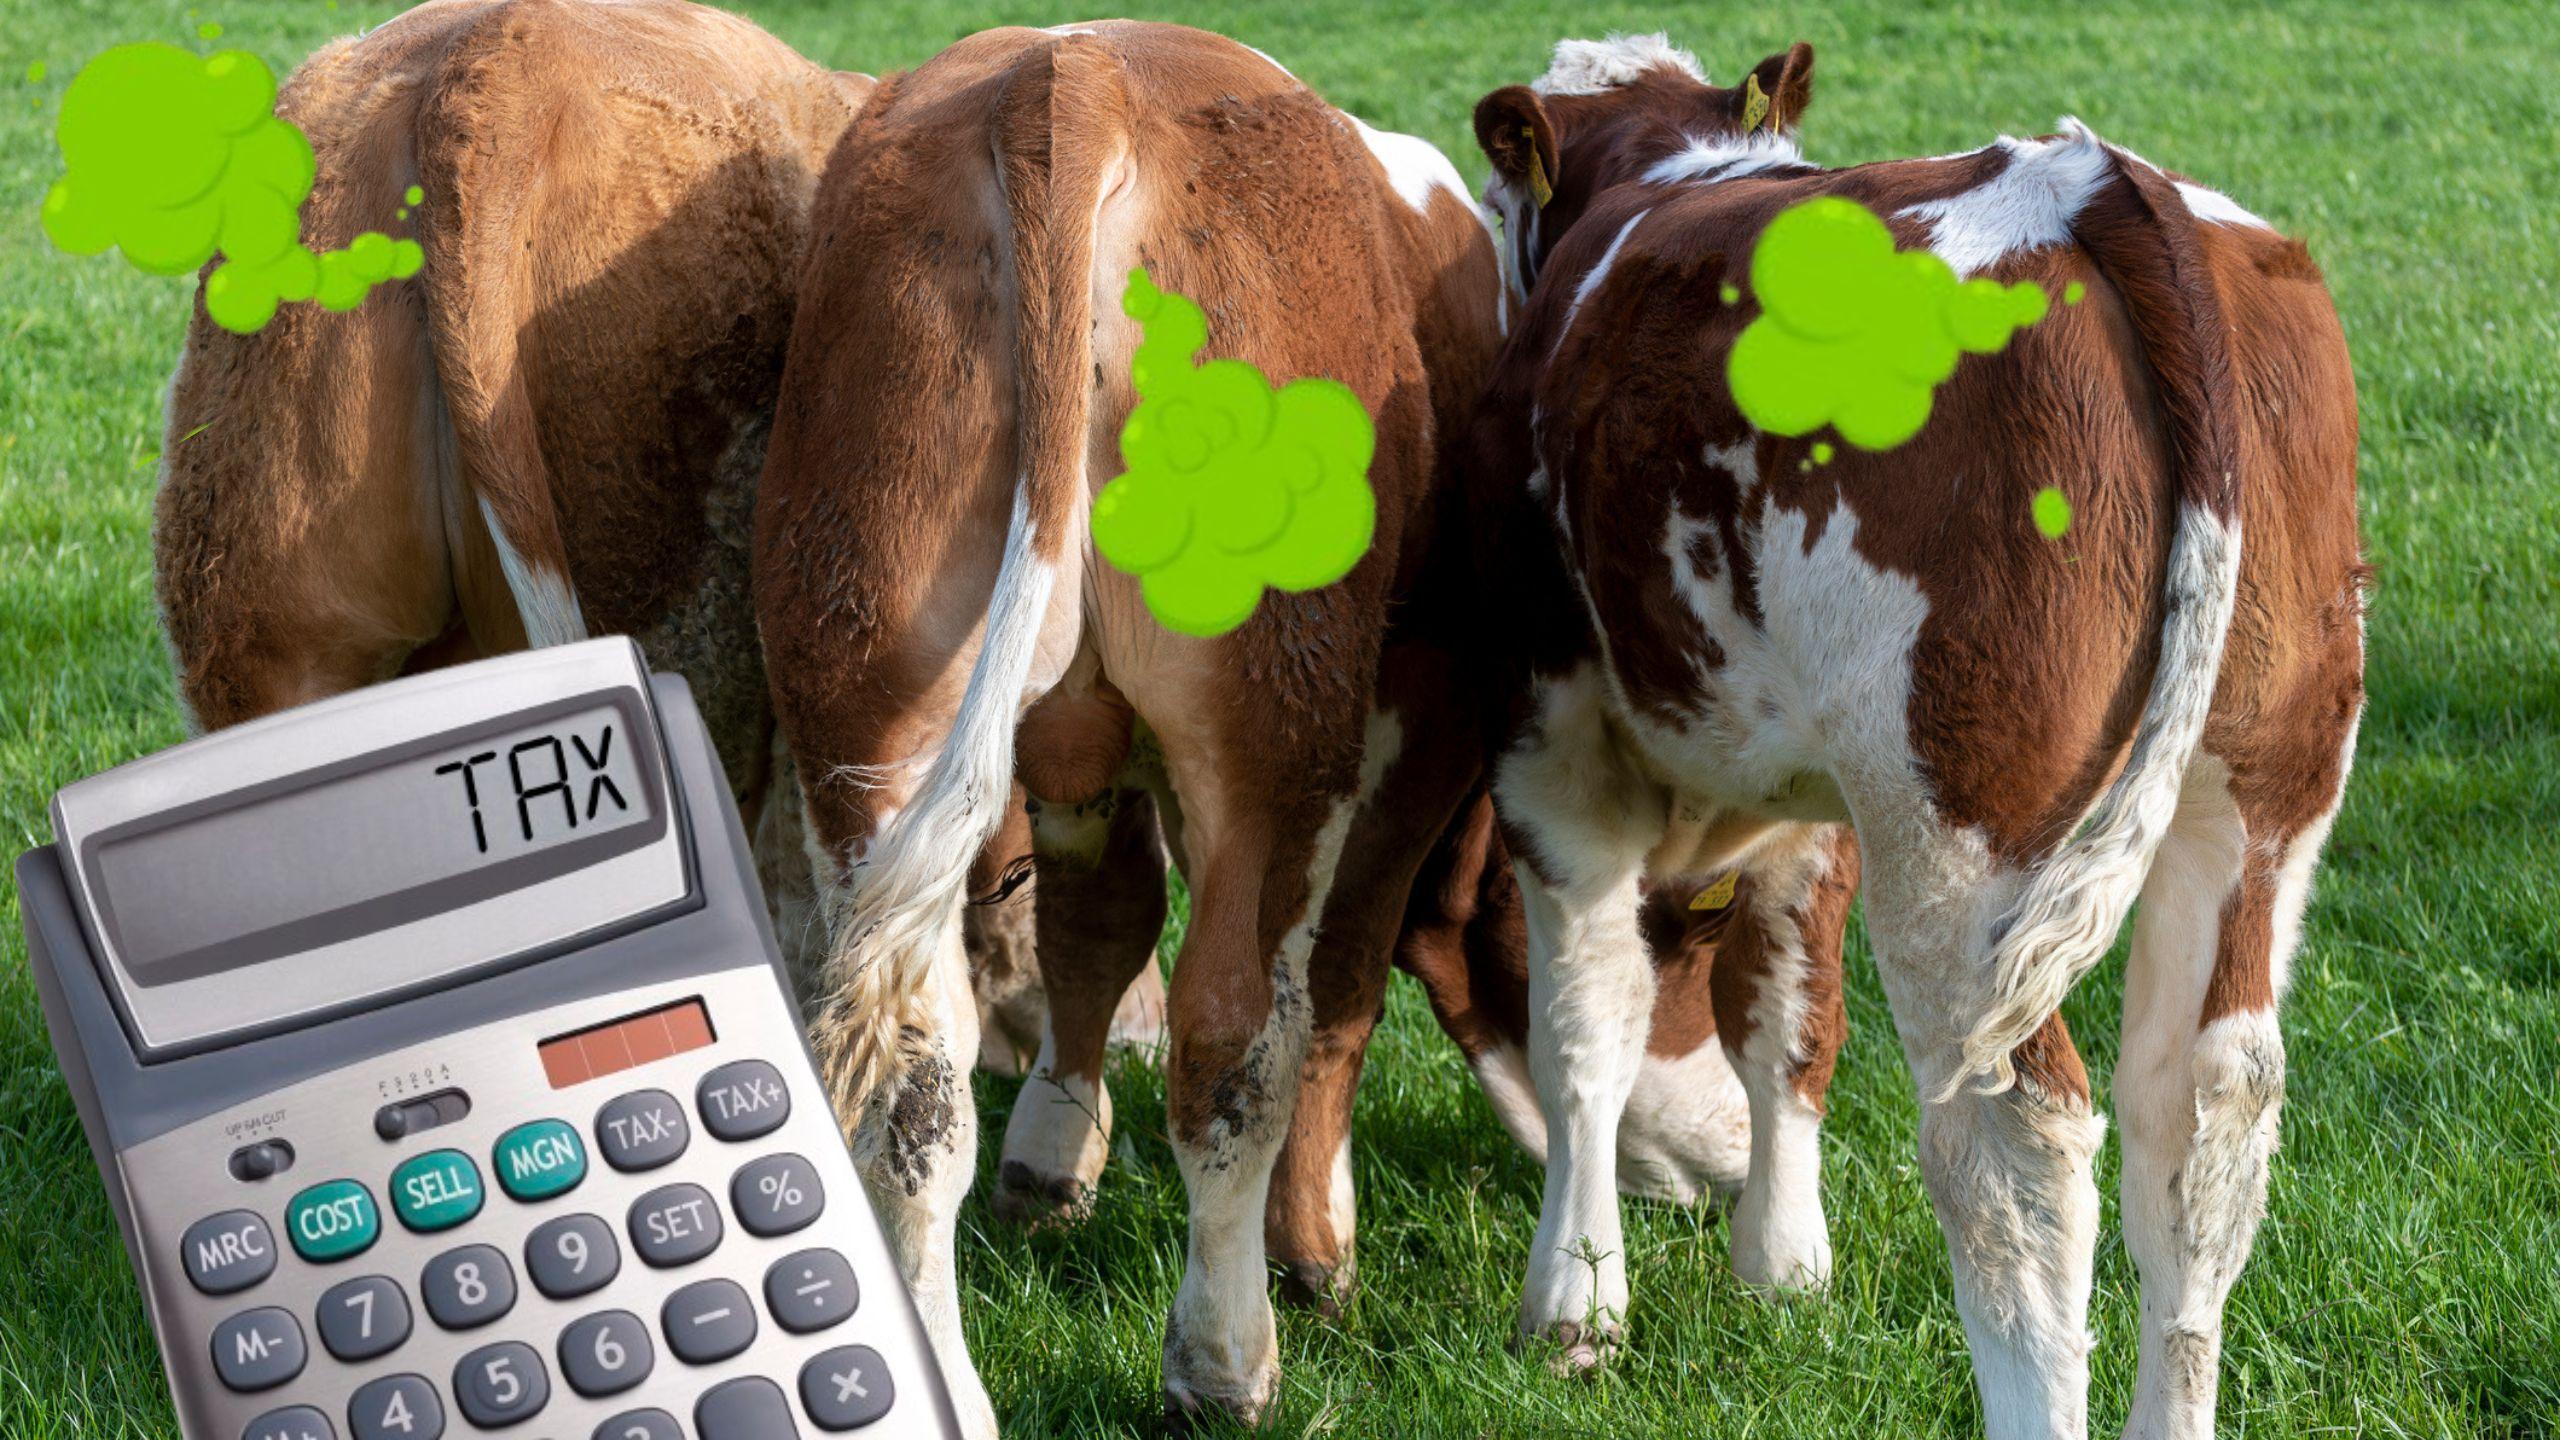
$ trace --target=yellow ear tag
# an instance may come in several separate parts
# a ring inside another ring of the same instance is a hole
[[[1771,119],[1771,100],[1761,89],[1755,72],[1746,79],[1746,100],[1742,117],[1744,131],[1748,133],[1758,129],[1765,119]]]
[[[1523,125],[1521,134],[1529,143],[1529,181],[1532,195],[1537,205],[1542,208],[1551,201],[1554,193],[1544,170],[1542,156],[1536,146],[1534,128]]]
[[[1719,910],[1731,904],[1736,891],[1738,872],[1729,872],[1719,881],[1697,894],[1689,904],[1688,910],[1703,912]]]

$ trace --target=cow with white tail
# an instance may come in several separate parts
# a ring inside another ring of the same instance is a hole
[[[1469,440],[1469,512],[1486,523],[1487,663],[1511,665],[1516,698],[1494,788],[1527,903],[1533,1012],[1530,1064],[1544,1108],[1551,1169],[1520,1322],[1589,1364],[1619,1341],[1629,1290],[1610,1161],[1653,990],[1636,916],[1645,876],[1742,867],[1766,916],[1817,915],[1856,834],[1869,933],[1921,1102],[1920,1168],[1946,1237],[1988,1428],[1998,1438],[2083,1435],[2100,1119],[2058,1007],[2140,900],[2113,1094],[2123,1136],[2123,1227],[2142,1282],[2139,1376],[2128,1435],[2191,1438],[2211,1433],[2224,1306],[2260,1221],[2285,1068],[2276,1015],[2316,861],[2344,784],[2363,693],[2354,385],[2333,304],[2304,248],[2219,194],[2156,168],[2080,127],[1958,155],[1824,170],[1797,151],[1814,58],[1802,44],[1719,86],[1660,36],[1562,44],[1542,79],[1489,94],[1475,115],[1510,274],[1524,303]],[[1735,398],[1728,360],[1765,303],[1754,284],[1756,242],[1781,213],[1820,197],[1854,202],[1961,278],[2037,284],[2053,304],[2001,350],[1962,356],[1909,441],[1883,449],[1754,428]],[[1769,1284],[1819,1282],[1831,1263],[1812,1178],[1817,1109],[1805,1092],[1838,1035],[1788,989],[1824,979],[1799,953],[1759,967],[1753,1035],[1725,1037],[1751,1104],[1754,1172],[1732,1226],[1736,1268]],[[2073,507],[2059,537],[2034,512],[2048,486]]]

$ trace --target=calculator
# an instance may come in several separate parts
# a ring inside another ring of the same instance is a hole
[[[869,1206],[811,1062],[724,773],[681,679],[650,673],[633,643],[614,637],[405,677],[204,736],[61,789],[51,806],[55,840],[16,864],[31,961],[49,1028],[150,1310],[183,1433],[191,1440],[423,1440],[501,1433],[536,1440],[786,1440],[807,1435],[953,1436],[957,1421],[907,1290]]]

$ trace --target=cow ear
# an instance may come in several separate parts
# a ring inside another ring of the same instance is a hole
[[[1495,91],[1480,100],[1473,116],[1477,141],[1503,181],[1530,194],[1537,205],[1544,206],[1552,197],[1558,161],[1555,133],[1538,97],[1526,86],[1512,85]]]
[[[1793,134],[1812,95],[1813,49],[1808,43],[1798,42],[1783,53],[1766,58],[1744,77],[1743,83],[1732,92],[1736,124],[1746,132],[1762,129],[1781,134]]]

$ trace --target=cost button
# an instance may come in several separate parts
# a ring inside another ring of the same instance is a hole
[[[402,1163],[393,1173],[392,1184],[395,1208],[404,1226],[422,1234],[447,1229],[473,1218],[483,1206],[483,1186],[475,1163],[461,1151],[447,1149],[423,1153]]]
[[[529,1202],[556,1196],[578,1185],[586,1172],[587,1162],[581,1138],[575,1127],[554,1118],[521,1124],[504,1133],[496,1143],[492,1161],[503,1190],[515,1200]]]
[[[364,1252],[379,1236],[379,1215],[374,1198],[360,1182],[341,1179],[309,1187],[295,1195],[287,1206],[286,1223],[293,1248],[304,1260],[319,1263],[339,1260]]]

